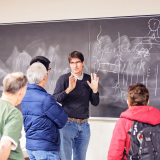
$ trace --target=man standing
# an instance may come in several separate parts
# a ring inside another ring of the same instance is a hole
[[[91,77],[87,74],[83,73],[82,71],[84,64],[84,59],[83,54],[77,51],[73,51],[73,52],[69,54],[68,60],[70,64],[71,72],[63,75],[58,79],[55,90],[53,95],[57,102],[61,103],[63,108],[67,112],[68,116],[68,120],[67,123],[64,128],[60,130],[61,142],[60,152],[62,160],[71,160],[72,154],[72,148],[73,150],[73,159],[76,160],[85,160],[87,148],[89,143],[90,135],[90,128],[88,123],[89,113],[89,101],[91,101],[92,105],[96,106],[100,103],[99,102],[98,83],[99,79],[96,74],[92,75],[91,73]]]
[[[27,72],[27,76],[29,83],[27,87],[26,95],[25,96],[21,104],[22,108],[22,112],[24,121],[24,127],[26,134],[26,145],[27,153],[30,159],[31,160],[60,160],[59,154],[60,146],[60,140],[59,131],[58,129],[62,128],[66,123],[68,117],[64,110],[55,100],[52,95],[48,94],[45,89],[44,89],[47,82],[47,80],[49,72],[49,61],[43,64],[46,64],[45,66],[39,62],[35,62],[28,68]]]
[[[3,83],[3,91],[2,96],[0,100],[0,160],[24,160],[24,155],[23,157],[22,151],[20,147],[20,143],[19,140],[21,136],[22,125],[23,123],[23,118],[21,112],[16,108],[14,107],[21,103],[22,100],[26,92],[27,84],[27,79],[25,75],[20,72],[16,72],[14,73],[9,74],[4,78]]]

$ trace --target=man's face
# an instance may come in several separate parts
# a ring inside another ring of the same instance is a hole
[[[84,60],[82,63],[81,60],[78,58],[72,58],[70,62],[70,67],[73,74],[77,74],[81,73],[84,65]]]

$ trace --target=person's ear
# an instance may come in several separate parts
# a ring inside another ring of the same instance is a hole
[[[84,65],[84,60],[82,63],[82,68]]]
[[[23,93],[22,88],[18,91],[17,96],[16,105],[15,103],[16,106],[21,103],[21,101],[23,98]]]
[[[127,102],[129,109],[131,106],[129,100],[127,98]]]
[[[43,81],[46,81],[47,77],[47,73],[46,76],[43,77]]]
[[[22,96],[23,92],[23,89],[21,88],[18,93],[19,96]]]
[[[46,85],[48,77],[48,74],[47,74],[43,77],[43,81],[45,85]],[[45,87],[45,86],[44,85],[44,87]]]
[[[18,94],[20,98],[20,99],[24,99],[23,98],[25,94],[25,88],[24,87],[20,89]]]

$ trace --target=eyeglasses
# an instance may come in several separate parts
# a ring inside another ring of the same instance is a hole
[[[81,63],[81,61],[76,61],[78,62],[70,62],[71,65],[76,64],[77,64],[77,65]]]

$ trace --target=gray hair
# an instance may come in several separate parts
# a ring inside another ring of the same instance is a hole
[[[17,94],[19,90],[27,85],[28,81],[26,76],[21,72],[12,72],[14,73],[9,73],[8,76],[7,74],[3,80],[3,92],[7,92],[13,94]]]
[[[37,84],[41,83],[45,75],[47,78],[47,72],[45,67],[42,63],[38,62],[36,62],[34,63],[28,68],[27,73],[27,77],[30,84]]]

